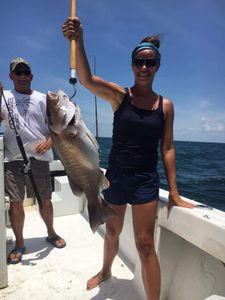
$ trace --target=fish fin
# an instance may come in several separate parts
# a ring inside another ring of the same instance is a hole
[[[78,196],[82,195],[83,191],[79,186],[74,183],[74,179],[73,181],[67,173],[67,175],[70,187],[73,193],[77,196]]]
[[[103,199],[101,199],[102,201],[98,203],[97,207],[92,206],[88,206],[89,219],[91,230],[92,228],[93,233],[95,233],[98,227],[103,224],[108,220],[112,219],[113,218],[117,218],[118,216],[111,206]]]
[[[102,168],[99,168],[100,175],[99,178],[99,186],[101,190],[105,190],[105,189],[109,188],[110,184],[107,178],[105,177],[104,172]]]

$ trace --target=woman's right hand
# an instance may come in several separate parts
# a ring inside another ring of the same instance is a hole
[[[79,19],[80,18],[74,17],[76,18],[71,18],[69,17],[64,23],[62,27],[62,30],[64,37],[70,40],[76,39],[74,40],[78,41],[81,37],[82,39],[83,34],[83,30],[82,25]]]

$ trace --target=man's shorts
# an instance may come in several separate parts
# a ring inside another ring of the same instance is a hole
[[[119,167],[110,165],[106,172],[106,176],[110,183],[109,189],[103,191],[104,199],[111,204],[116,205],[123,205],[128,203],[132,205],[143,204],[155,200],[159,200],[159,175],[157,171],[142,171],[134,169],[130,169],[120,168]]]
[[[10,197],[10,201],[14,202],[23,201],[25,196],[25,185],[26,187],[26,196],[29,198],[35,196],[31,183],[30,179],[28,174],[25,175],[21,174],[21,170],[22,170],[24,166],[24,162],[20,160],[17,161],[7,162],[4,163],[5,173],[5,190],[6,194]],[[49,167],[49,161],[41,161],[32,159],[30,160],[31,166],[31,170],[41,199],[43,200],[47,199],[51,199],[52,189],[51,177]]]

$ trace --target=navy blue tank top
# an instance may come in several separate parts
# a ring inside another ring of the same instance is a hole
[[[148,110],[135,107],[131,102],[129,91],[126,88],[126,94],[119,108],[115,111],[114,116],[113,127],[112,148],[109,157],[109,164],[111,164],[123,168],[133,168],[139,170],[143,170],[156,171],[158,160],[158,143],[162,136],[164,120],[163,113],[163,97],[159,96],[159,107],[155,110]]]

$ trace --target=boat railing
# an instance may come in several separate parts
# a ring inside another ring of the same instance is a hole
[[[174,207],[169,211],[167,207],[168,201],[168,192],[164,190],[160,189],[160,198],[155,229],[155,239],[156,251],[160,261],[162,277],[162,295],[161,300],[199,300],[207,299],[212,296],[225,296],[225,287],[224,283],[225,273],[225,213],[216,209],[208,207],[204,208],[203,207],[190,209],[179,207]],[[133,236],[132,215],[132,209],[128,204],[125,217],[124,227],[120,237],[120,241],[119,254],[126,264],[134,274],[133,282],[135,289],[144,300],[144,291],[142,280],[140,262],[135,245]],[[57,201],[53,200],[54,210],[56,215],[68,214],[69,207],[73,207],[73,214],[75,211],[82,214],[88,221],[85,196],[75,199],[70,189],[67,189],[68,183],[66,176],[55,178],[56,189],[55,194]],[[102,236],[105,232],[105,225],[101,225],[98,231]],[[63,198],[64,206],[60,206],[59,198]],[[183,197],[187,201],[192,202],[194,201]],[[68,209],[64,200],[68,201]],[[190,295],[190,286],[193,287]]]
[[[3,288],[7,286],[7,282],[8,278],[7,273],[6,249],[6,219],[5,206],[4,185],[4,152],[3,136],[0,136],[0,254],[1,252],[0,259],[0,288]]]

